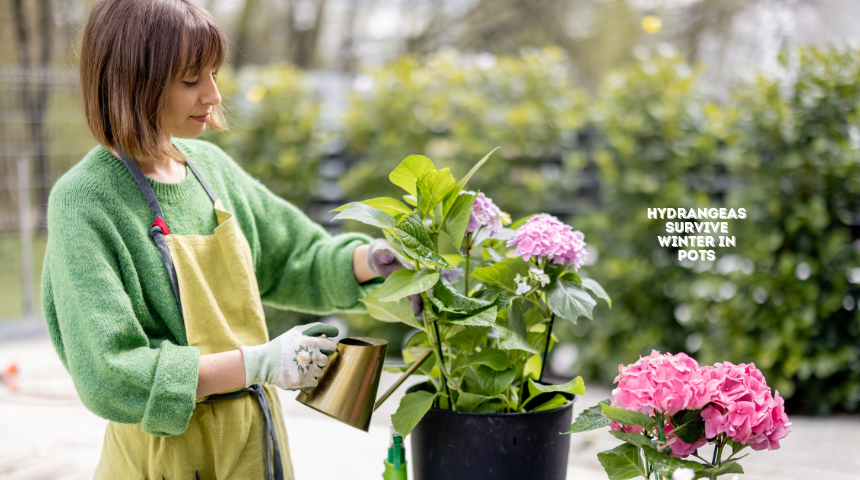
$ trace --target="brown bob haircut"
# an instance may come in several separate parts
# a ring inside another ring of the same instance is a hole
[[[169,88],[172,82],[187,75],[195,75],[208,67],[220,68],[226,57],[227,49],[225,36],[213,16],[190,0],[98,0],[92,8],[84,30],[81,51],[80,77],[83,108],[87,123],[96,140],[106,147],[120,149],[140,163],[145,164],[167,156],[184,163],[184,157],[172,144],[163,127],[163,113]],[[220,104],[213,108],[208,124],[217,131],[225,130],[227,126]]]

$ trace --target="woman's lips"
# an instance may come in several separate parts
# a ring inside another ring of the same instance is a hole
[[[210,117],[210,114],[205,114],[207,115],[199,116],[191,116],[191,118],[199,122],[204,123],[208,121]]]

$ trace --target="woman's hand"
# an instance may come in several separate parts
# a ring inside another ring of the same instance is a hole
[[[268,343],[256,346],[240,346],[245,366],[246,386],[258,383],[273,384],[285,390],[309,390],[317,386],[318,380],[328,362],[328,356],[335,352],[337,345],[334,341],[322,337],[335,337],[340,333],[335,326],[318,323],[296,326]]]
[[[384,278],[388,278],[393,272],[402,269],[414,269],[407,259],[400,254],[390,243],[383,239],[376,239],[370,243],[366,252],[368,268],[371,272]],[[423,311],[423,302],[419,294],[415,294],[408,297],[412,303],[413,313],[417,316],[421,315]]]

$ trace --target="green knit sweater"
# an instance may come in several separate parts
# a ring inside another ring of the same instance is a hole
[[[160,253],[148,232],[154,218],[135,180],[122,162],[99,145],[57,181],[50,195],[48,209],[48,239],[42,275],[42,305],[50,337],[85,406],[99,416],[118,423],[141,424],[144,432],[159,436],[179,435],[185,431],[194,409],[199,367],[199,348],[188,346],[184,325]],[[355,233],[332,236],[294,206],[273,194],[214,145],[204,141],[174,138],[174,144],[193,162],[228,211],[233,213],[250,246],[262,302],[275,307],[315,313],[366,311],[359,301],[366,291],[355,279],[351,261],[355,247],[370,242],[370,237]],[[171,235],[211,235],[217,223],[213,202],[189,168],[182,183],[165,183],[147,178],[161,204]]]

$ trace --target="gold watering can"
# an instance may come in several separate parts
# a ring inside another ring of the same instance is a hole
[[[296,400],[334,419],[364,431],[368,432],[372,414],[429,356],[431,352],[426,353],[414,363],[377,402],[376,395],[383,367],[388,341],[369,337],[342,338],[338,343],[336,352],[331,355],[328,365],[324,369],[317,386],[312,390],[300,393]]]

